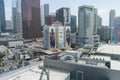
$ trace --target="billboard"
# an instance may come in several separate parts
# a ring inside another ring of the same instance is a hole
[[[70,47],[70,42],[71,44],[70,38],[71,30],[70,32],[70,27],[66,27],[66,46],[69,47]]]
[[[118,25],[115,25],[115,29],[114,40],[119,42],[120,40],[120,24],[116,24]]]
[[[99,37],[97,36],[95,36],[93,40],[94,43],[98,43],[99,41]]]
[[[86,44],[90,42],[89,37],[83,37],[83,43]]]
[[[64,46],[64,27],[59,27],[58,30],[58,44],[59,48],[63,48]]]
[[[69,9],[64,9],[64,23],[69,23],[70,21],[70,13]]]
[[[55,48],[56,44],[55,43],[56,38],[55,40],[56,36],[55,37],[56,33],[55,27],[50,27],[49,31],[50,33],[50,48]]]

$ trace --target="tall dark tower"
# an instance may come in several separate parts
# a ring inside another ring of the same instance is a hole
[[[61,8],[56,11],[56,20],[62,22],[62,25],[67,26],[71,25],[70,24],[70,18],[71,20],[70,16],[71,18],[70,13],[70,8],[64,7],[62,8]]]
[[[41,25],[40,21],[41,23],[40,18],[40,0],[22,0],[21,4],[22,10],[22,25],[23,29],[22,27],[23,31],[23,38],[26,39],[31,39],[40,38],[42,36],[41,29]]]
[[[0,32],[6,32],[6,25],[5,14],[4,1],[2,0],[0,0]]]

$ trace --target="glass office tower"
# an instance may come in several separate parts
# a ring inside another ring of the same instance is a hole
[[[0,0],[0,32],[6,32],[6,25],[5,14],[4,1],[5,0]]]

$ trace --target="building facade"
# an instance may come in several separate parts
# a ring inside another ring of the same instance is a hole
[[[114,30],[114,41],[119,42],[120,42],[120,17],[116,17],[115,19]]]
[[[110,27],[114,27],[115,16],[116,14],[114,9],[112,9],[111,11],[110,9],[109,18],[109,25]]]
[[[62,8],[61,8],[56,11],[56,20],[62,22],[62,25],[67,26],[71,25],[70,24],[70,18],[71,20],[70,16],[71,18],[70,13],[70,8],[64,7]]]
[[[13,31],[12,22],[9,20],[7,20],[6,23],[6,31],[8,32],[12,32]]]
[[[49,4],[45,4],[41,6],[41,26],[43,26],[47,24],[47,20],[49,13]]]
[[[6,32],[6,25],[5,14],[4,1],[5,0],[0,0],[0,32]]]
[[[26,39],[31,39],[40,38],[42,35],[41,31],[41,27],[40,12],[40,0],[22,0],[21,4],[22,10],[22,22],[23,34],[23,38]]]
[[[71,29],[71,33],[76,33],[76,16],[72,15],[71,16],[71,20],[70,25]]]
[[[109,40],[113,41],[114,37],[114,28],[113,27],[105,26],[100,27],[102,28],[98,28],[98,35],[100,35],[100,39],[103,41],[108,41]]]
[[[12,22],[13,26],[13,32],[17,34],[18,36],[18,37],[22,38],[23,37],[22,26],[22,17],[21,4],[21,0],[12,0],[12,20],[13,24]]]
[[[44,4],[44,14],[45,20],[45,24],[47,24],[47,17],[49,14],[49,4]]]
[[[102,26],[102,16],[101,18],[98,14],[97,19],[97,28],[103,27]]]
[[[45,49],[58,48],[64,48],[68,47],[66,48],[70,47],[70,26],[62,26],[62,23],[60,22],[53,22],[55,23],[50,26],[45,26],[43,30],[44,38],[44,47]]]
[[[47,20],[46,18],[46,25],[51,25],[56,21],[56,17],[55,14],[48,14],[50,15],[46,16]]]
[[[91,37],[97,33],[97,9],[92,6],[86,5],[81,6],[79,7],[78,16],[78,35],[80,39],[80,43],[84,43],[83,42],[84,39],[82,38],[87,37]]]

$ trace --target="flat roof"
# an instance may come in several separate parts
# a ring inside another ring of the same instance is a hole
[[[34,67],[36,68],[33,68],[21,74],[15,76],[10,79],[7,80],[39,80],[40,77],[42,72],[42,69],[37,68],[39,67]],[[50,69],[49,72],[49,74],[50,80],[64,80],[68,77],[69,73],[70,72],[63,72],[58,70],[54,70]],[[47,77],[44,72],[43,79],[41,80],[47,80]]]
[[[120,66],[119,68],[120,64],[120,61],[116,60],[112,60],[110,56],[96,55],[98,54],[94,55],[90,55],[88,58],[88,56],[84,56],[81,58],[84,58],[88,59],[86,58],[92,59],[96,59],[97,58],[103,60],[104,59],[106,61],[110,61],[110,69],[116,70],[120,70]],[[84,64],[89,65],[91,64],[86,64],[86,61],[79,61],[78,64]],[[97,66],[101,67],[100,66],[102,67],[106,65],[100,64],[98,65]],[[92,66],[94,66],[93,64]],[[96,66],[97,65],[95,65],[95,66]]]
[[[120,55],[120,43],[119,45],[117,44],[103,44],[105,45],[100,45],[97,50],[96,52],[100,53],[113,54]]]

